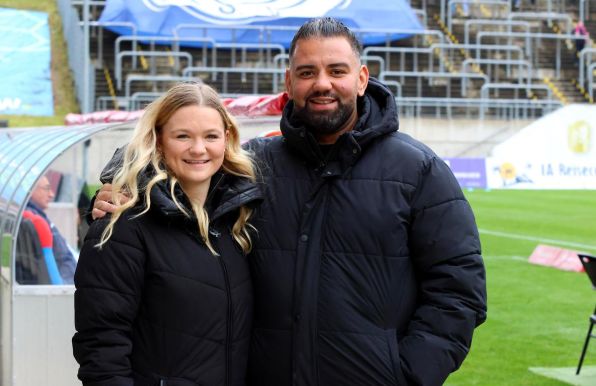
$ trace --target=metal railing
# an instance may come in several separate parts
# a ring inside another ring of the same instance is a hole
[[[584,48],[579,54],[579,84],[583,87],[585,87],[586,77],[587,68],[591,65],[594,54],[596,54],[596,48]]]
[[[551,13],[554,12],[558,12],[562,13],[567,12],[566,0],[547,0],[542,2],[545,3],[547,12]],[[578,8],[579,20],[585,21],[590,14],[590,0],[579,0]],[[452,9],[452,4],[446,5],[446,0],[441,0],[440,9],[440,17],[443,22],[445,22],[447,12]],[[484,0],[449,0],[449,3],[464,3],[467,1],[468,5],[478,4],[482,4]],[[503,6],[508,7],[508,12],[512,12],[510,0],[498,2]]]
[[[454,111],[469,118],[476,118],[482,120],[488,116],[500,119],[528,119],[542,116],[561,107],[562,103],[558,101],[548,100],[504,99],[460,98],[440,98],[418,97],[398,97],[396,100],[400,117],[417,117],[433,115],[437,118],[445,117],[450,118],[454,115]]]
[[[481,19],[475,19],[471,20],[466,20],[464,24],[464,43],[469,45],[470,29],[473,26],[478,26],[477,33],[481,31],[480,26],[489,26],[508,27],[506,32],[510,33],[513,32],[513,27],[525,27],[526,31],[524,32],[530,32],[531,27],[529,22],[525,21],[503,20]]]
[[[398,98],[402,97],[402,87],[400,82],[393,80],[385,80],[384,83],[391,91],[392,86],[393,87],[395,87],[395,91],[392,93]]]
[[[392,67],[392,58],[396,53],[398,56],[399,64],[398,69],[401,71],[411,70],[412,71],[419,71],[419,55],[426,55],[426,59],[429,64],[428,68],[430,72],[430,64],[433,59],[433,48],[402,47],[366,47],[363,51],[363,57],[379,57],[383,59],[385,69],[388,69]],[[406,58],[408,55],[412,55],[412,65],[410,69],[406,68]],[[382,55],[372,55],[372,53],[378,53]]]
[[[462,81],[460,87],[460,94],[465,97],[468,89],[467,84],[467,79],[479,79],[483,80],[485,84],[491,82],[488,76],[484,74],[462,73],[438,72],[420,72],[398,71],[384,71],[379,76],[379,80],[384,83],[387,78],[395,77],[403,79],[406,78],[412,78],[416,79],[417,85],[417,90],[416,92],[417,96],[422,95],[422,80],[427,81],[430,85],[431,79],[438,80],[447,79],[447,83],[444,85],[446,88],[446,98],[451,98],[450,91],[451,93],[451,80],[456,79],[461,79]],[[403,80],[401,84],[403,88]]]
[[[155,36],[118,36],[114,43],[114,49],[115,61],[121,51],[122,44],[126,42],[132,42],[133,47],[132,51],[137,51],[135,48],[137,43],[149,44],[151,52],[155,51],[156,45],[163,45],[170,46],[173,51],[179,51],[180,39],[175,37]],[[202,37],[187,37],[182,40],[196,44],[200,44],[204,47],[215,47],[216,43],[213,39]],[[216,63],[217,58],[214,50],[211,51],[211,62]],[[207,56],[202,56],[201,59],[204,65],[208,65],[208,60]],[[133,63],[133,68],[136,69],[136,67]],[[113,66],[117,66],[115,62]]]
[[[261,47],[259,53],[260,56],[264,54],[266,58],[265,62],[269,63],[273,55],[269,47],[273,48],[274,46],[268,46],[271,42],[271,34],[274,32],[288,32],[289,37],[288,41],[291,41],[291,36],[297,31],[298,27],[292,26],[270,26],[258,25],[236,26],[209,25],[205,24],[193,24],[183,23],[176,26],[173,30],[174,37],[181,39],[188,35],[193,36],[202,35],[202,37],[211,37],[209,31],[214,30],[219,32],[223,31],[229,33],[229,39],[231,44],[240,44],[238,40],[245,31],[254,32],[258,33],[258,43]],[[236,50],[230,50],[230,59],[231,63],[235,63],[237,54]],[[205,46],[202,51],[205,53]],[[212,65],[216,66],[217,62]],[[203,65],[206,66],[205,62]]]
[[[248,31],[258,33],[258,43],[272,43],[272,33],[286,32],[288,45],[299,26],[252,25],[230,26],[230,25],[192,24],[184,23],[177,26],[173,29],[173,36],[182,38],[185,34],[182,32],[197,30],[205,37],[210,36],[209,30],[224,31],[229,33],[230,41],[234,43],[241,37],[242,33]],[[396,28],[350,28],[361,41],[368,35],[385,35],[386,39],[385,44],[389,45],[393,39],[392,37],[398,35],[403,35],[415,37],[430,35],[434,35],[438,37],[441,42],[445,42],[444,36],[440,31],[432,30],[427,30]],[[196,36],[195,32],[192,36]]]
[[[487,83],[481,87],[481,91],[480,93],[481,99],[491,99],[490,90],[514,90],[516,91],[521,90],[526,92],[526,97],[529,97],[529,93],[535,90],[539,90],[546,91],[546,96],[547,100],[553,100],[552,90],[547,85],[543,84],[527,84],[505,83]]]
[[[117,110],[134,111],[142,109],[147,104],[153,101],[163,94],[163,92],[136,92],[128,97],[118,97],[114,99],[112,96],[100,96],[96,98],[96,111]]]
[[[573,27],[573,21],[570,15],[566,13],[544,12],[513,12],[509,14],[508,19],[511,20],[519,19],[526,20],[533,20],[546,21],[550,23],[555,20],[561,21],[565,22],[565,34],[571,34]]]
[[[180,23],[172,31],[174,37],[181,38],[186,36],[185,32],[188,33],[192,36],[197,36],[196,30],[204,37],[208,37],[211,36],[210,31],[221,31],[229,33],[230,42],[235,43],[236,39],[240,39],[243,33],[248,32],[256,32],[258,35],[258,43],[271,43],[271,36],[273,32],[287,32],[290,37],[298,30],[299,26],[278,26],[256,25],[240,25],[242,26],[228,25],[202,24],[195,23]]]
[[[103,68],[103,32],[104,28],[109,27],[116,27],[130,29],[131,35],[136,37],[137,33],[137,28],[135,24],[130,22],[108,22],[94,21],[90,21],[87,23],[90,27],[94,27],[98,28],[97,45],[97,65],[99,68]],[[137,44],[135,41],[133,44],[133,50],[137,50]],[[83,27],[85,22],[81,21],[79,24]],[[135,57],[134,67],[136,68],[136,59]]]
[[[120,110],[124,107],[126,110],[128,102],[126,98],[120,96],[114,97],[110,95],[103,95],[95,97],[95,111],[116,110]]]
[[[267,68],[273,65],[273,55],[275,52],[283,54],[285,50],[284,46],[279,44],[265,43],[261,44],[255,43],[226,43],[216,42],[214,39],[206,37],[175,37],[153,36],[119,36],[115,41],[115,63],[121,51],[121,47],[124,42],[142,43],[150,45],[150,52],[155,52],[156,46],[160,44],[170,46],[173,53],[180,52],[180,45],[185,42],[202,46],[202,54],[200,59],[202,67],[212,66],[217,68],[220,51],[235,53],[240,50],[240,63],[235,59],[236,55],[232,54],[230,60],[229,67],[235,67],[239,64],[243,67],[249,67],[247,56],[248,51],[256,51],[259,59],[251,64]],[[179,64],[175,55],[175,60],[174,67],[178,68]]]
[[[518,90],[523,90],[527,92],[529,87],[532,90],[545,90],[547,94],[547,100],[543,99],[531,100],[522,98],[522,99],[517,98],[517,92],[514,100],[519,101],[523,101],[522,106],[531,107],[534,112],[537,107],[543,111],[543,113],[553,111],[551,110],[544,111],[544,106],[550,109],[554,107],[557,108],[563,106],[562,102],[553,99],[552,95],[552,91],[547,85],[528,85],[510,84],[502,83],[494,84],[489,84],[482,85],[481,90],[481,99],[482,102],[479,119],[484,119],[486,112],[492,107],[499,106],[503,106],[509,100],[501,98],[490,98],[489,91],[491,90],[503,90],[507,89]],[[528,118],[528,108],[521,110],[522,114],[521,118]]]
[[[214,49],[217,50],[223,49],[224,50],[229,50],[232,54],[240,50],[241,56],[240,61],[235,59],[230,61],[230,66],[234,66],[238,64],[238,62],[243,66],[247,66],[247,52],[250,50],[258,52],[258,60],[252,63],[257,66],[268,67],[272,66],[272,61],[276,54],[282,54],[286,52],[286,50],[284,46],[280,44],[270,43],[228,43],[216,42]]]
[[[145,105],[151,102],[160,97],[164,93],[158,92],[134,92],[130,97],[127,102],[128,102],[127,108],[129,111],[133,111],[142,109]]]
[[[246,68],[240,67],[236,68],[222,67],[186,67],[182,73],[183,77],[192,78],[199,74],[207,74],[211,75],[211,79],[216,79],[221,76],[222,82],[218,92],[225,94],[230,93],[229,86],[229,74],[239,74],[243,77],[240,81],[244,83],[248,80],[245,78],[248,74],[252,75],[252,94],[278,94],[284,87],[284,77],[286,70],[277,68]],[[262,89],[261,83],[267,84],[271,88],[267,90]]]
[[[586,21],[587,17],[590,15],[589,4],[590,6],[590,1],[583,0],[579,0],[579,20],[582,21]]]
[[[587,68],[588,72],[590,75],[588,78],[588,86],[590,98],[594,98],[595,77],[596,63],[591,63]]]
[[[140,56],[144,56],[151,57],[151,59],[160,58],[171,58],[176,57],[177,59],[182,58],[186,59],[188,67],[193,65],[193,59],[191,54],[187,52],[163,52],[157,51],[151,52],[129,51],[120,51],[115,58],[115,67],[114,71],[117,87],[120,91],[122,87],[122,67],[123,59],[129,56],[133,58],[133,59]],[[150,75],[157,75],[157,66],[155,60],[151,60],[149,69]]]
[[[467,50],[473,53],[475,50],[475,55],[476,59],[483,59],[482,53],[486,52],[498,55],[502,52],[507,53],[507,59],[511,59],[511,53],[517,53],[517,59],[522,60],[524,56],[522,48],[513,44],[509,45],[504,45],[496,44],[492,45],[478,44],[434,44],[430,47],[440,49],[440,54],[444,56],[448,54],[450,60],[453,61],[455,51]],[[440,71],[444,71],[444,64],[441,60],[440,65]]]
[[[440,9],[440,19],[444,24],[446,20],[446,14],[449,14],[449,21],[451,18],[451,13],[454,8],[453,6],[457,4],[461,4],[466,2],[470,5],[486,5],[484,4],[495,6],[505,7],[506,12],[509,13],[511,10],[511,5],[510,0],[466,0],[448,0],[448,4],[446,4],[446,0],[441,0]],[[450,20],[448,23],[448,29],[451,30]]]
[[[287,53],[281,53],[283,54],[278,54],[273,57],[273,68],[287,68],[289,64],[289,54]]]
[[[470,58],[464,60],[462,64],[462,71],[467,74],[468,68],[475,64],[479,65],[483,64],[488,66],[487,74],[489,78],[495,81],[498,81],[499,77],[498,71],[496,70],[497,66],[505,66],[506,71],[508,78],[511,78],[511,66],[518,66],[517,79],[520,84],[523,82],[524,78],[522,70],[522,66],[526,68],[525,84],[529,86],[531,84],[534,72],[531,63],[526,60],[493,59],[480,59]],[[493,66],[495,69],[495,75],[493,78]]]
[[[364,49],[363,55],[368,56],[374,56],[373,53],[384,54],[385,68],[387,69],[391,68],[394,54],[398,55],[399,66],[398,71],[419,71],[422,67],[418,65],[420,61],[425,60],[427,61],[426,71],[434,72],[434,66],[435,58],[438,62],[439,72],[445,72],[445,64],[441,57],[448,57],[449,60],[454,61],[454,55],[456,51],[467,50],[475,54],[476,59],[482,59],[482,53],[488,53],[498,55],[503,53],[507,55],[507,59],[514,59],[511,54],[517,54],[517,59],[521,61],[524,57],[522,49],[518,46],[514,45],[493,45],[471,44],[449,44],[435,43],[427,48],[405,47],[368,47]],[[406,56],[412,55],[412,64],[411,68],[406,68]],[[438,49],[438,55],[434,54]]]
[[[417,17],[418,17],[422,24],[425,29],[427,28],[428,24],[428,18],[426,9],[418,9],[412,8],[412,10]]]
[[[362,64],[367,65],[369,72],[372,76],[377,76],[382,72],[388,69],[385,64],[385,62],[384,58],[380,56],[370,55],[361,55],[360,59]],[[372,71],[373,67],[371,65],[370,67],[370,62],[374,62],[378,63],[378,71],[374,72]]]
[[[448,4],[447,13],[447,27],[449,31],[452,31],[452,25],[453,15],[455,12],[455,8],[457,5],[470,7],[472,5],[489,5],[496,9],[503,10],[505,14],[509,14],[511,11],[511,4],[510,0],[476,0],[472,1],[468,0],[449,0]],[[443,16],[442,18],[443,22],[444,20]]]
[[[477,44],[482,44],[482,39],[490,37],[495,38],[511,39],[512,38],[523,38],[524,42],[527,59],[532,63],[535,63],[535,58],[537,58],[538,50],[541,40],[554,40],[556,43],[555,70],[555,77],[560,79],[561,69],[561,41],[571,40],[587,40],[587,37],[568,34],[537,33],[529,32],[514,32],[510,33],[506,32],[498,32],[482,31],[477,34],[476,39]],[[532,44],[535,40],[536,44]]]
[[[157,88],[158,83],[167,85],[165,87],[170,87],[173,83],[178,82],[187,81],[192,78],[182,76],[162,75],[148,75],[130,74],[126,76],[125,87],[125,98],[131,98],[131,91],[132,83],[137,82],[152,82],[153,88]]]

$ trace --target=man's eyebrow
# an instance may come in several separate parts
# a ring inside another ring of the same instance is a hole
[[[295,71],[298,71],[307,69],[311,69],[315,67],[314,65],[306,64],[302,65],[296,66]]]
[[[333,63],[326,65],[326,68],[348,67],[350,66],[350,64],[346,62],[336,62],[338,63]],[[315,65],[309,64],[302,64],[304,65],[300,65],[296,66],[295,71],[299,71],[302,70],[315,68]]]
[[[338,63],[333,63],[327,66],[328,67],[349,67],[350,65],[349,63],[345,62],[336,62]]]

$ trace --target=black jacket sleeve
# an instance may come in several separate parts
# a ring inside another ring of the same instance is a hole
[[[100,175],[100,182],[103,184],[107,183],[111,183],[116,172],[122,167],[123,162],[124,150],[127,148],[124,146],[117,149],[108,163],[104,167]],[[99,189],[91,199],[90,203],[85,215],[85,219],[89,225],[93,223],[92,212],[97,194],[99,191]]]
[[[131,333],[140,302],[143,285],[145,253],[142,246],[140,233],[132,221],[128,220],[122,216],[115,225],[113,235],[101,249],[95,246],[99,241],[102,232],[109,220],[105,219],[95,221],[90,228],[81,251],[75,275],[75,326],[76,332],[72,340],[74,357],[80,365],[78,376],[85,386],[133,386],[130,357],[132,350]],[[127,236],[125,241],[121,235]]]
[[[410,245],[413,262],[420,282],[418,306],[413,315],[406,335],[399,343],[403,371],[413,385],[442,385],[449,374],[459,368],[470,348],[474,329],[486,319],[486,292],[485,273],[478,232],[473,213],[450,169],[443,161],[433,157],[424,167],[413,202],[413,220],[410,232]]]

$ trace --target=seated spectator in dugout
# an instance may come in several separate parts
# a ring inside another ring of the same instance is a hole
[[[46,176],[42,176],[33,189],[31,197],[23,214],[23,221],[30,221],[33,225],[38,236],[50,284],[73,284],[74,273],[76,268],[76,261],[66,241],[57,228],[48,217],[45,212],[55,196],[50,183]],[[41,280],[38,284],[44,284]]]

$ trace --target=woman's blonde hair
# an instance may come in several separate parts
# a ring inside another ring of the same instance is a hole
[[[146,213],[151,206],[150,192],[156,183],[168,179],[170,184],[170,197],[182,212],[190,218],[191,215],[176,198],[174,194],[177,178],[166,171],[164,159],[157,148],[160,131],[175,112],[183,107],[195,105],[215,109],[220,115],[224,124],[224,128],[228,133],[222,169],[226,173],[256,181],[253,163],[247,152],[241,148],[239,132],[236,122],[223,105],[219,96],[215,90],[207,85],[195,82],[178,83],[156,100],[147,106],[142,116],[136,125],[131,140],[125,150],[122,167],[115,173],[112,183],[112,201],[117,207],[103,233],[98,246],[105,244],[112,235],[114,225],[124,211],[136,205],[144,195],[145,207],[138,215]],[[252,245],[248,227],[252,228],[248,221],[252,213],[250,208],[242,206],[232,229],[232,236],[246,254],[250,251]],[[217,255],[209,239],[209,217],[204,208],[194,203],[196,201],[189,198],[194,215],[197,220],[199,233],[207,246],[213,254]],[[138,176],[144,173],[148,169],[154,169],[149,179],[143,186],[139,186]],[[130,199],[124,203],[120,199],[119,192],[124,192]]]

